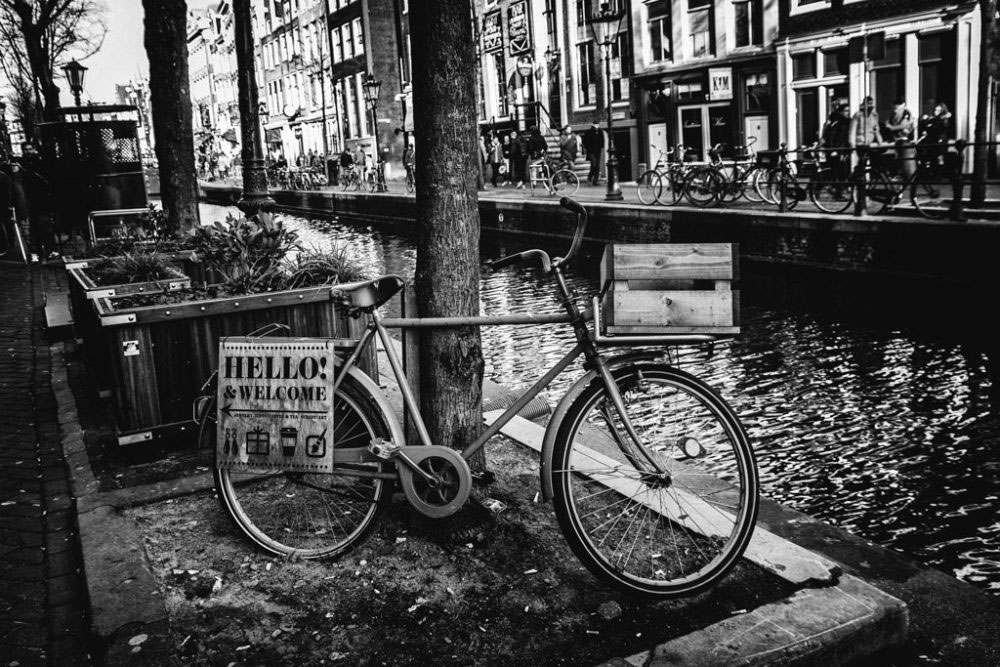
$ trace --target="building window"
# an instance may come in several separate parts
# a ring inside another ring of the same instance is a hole
[[[689,0],[688,18],[689,38],[692,50],[692,57],[701,57],[713,55],[715,51],[714,42],[714,9],[713,0]]]
[[[356,56],[364,53],[364,37],[361,18],[355,18],[353,22],[354,49],[354,53]]]
[[[735,23],[735,47],[744,47],[763,44],[763,0],[734,0],[733,4]]]
[[[903,68],[903,40],[899,38],[885,41],[885,57],[881,59],[872,61],[870,77],[870,93],[874,98],[876,112],[883,118],[889,118],[892,112],[893,101],[904,93],[905,79]]]
[[[629,67],[630,61],[628,57],[629,50],[628,45],[628,33],[623,32],[618,34],[611,46],[610,61],[611,77],[611,100],[618,102],[627,100],[629,92],[629,79],[631,72]]]
[[[950,110],[954,109],[954,96],[955,86],[953,82],[949,84],[949,78],[954,79],[954,51],[953,32],[925,35],[919,38],[918,45],[920,112],[924,114],[931,114],[936,103],[944,103]]]
[[[704,93],[702,81],[688,81],[686,82],[679,82],[675,84],[674,89],[677,96],[678,100],[704,100]]]
[[[797,141],[799,146],[811,144],[819,138],[819,88],[811,88],[796,91]]]
[[[502,53],[495,53],[492,55],[493,63],[493,70],[495,82],[496,102],[496,116],[501,117],[505,117],[509,115],[509,102],[507,82],[504,57]]]
[[[340,30],[335,28],[331,32],[332,49],[331,58],[332,62],[340,62],[343,58],[343,54],[341,44]]]
[[[822,54],[823,64],[823,75],[827,77],[841,75],[846,76],[849,72],[849,60],[847,48],[824,50]]]
[[[341,26],[341,37],[344,54],[344,60],[349,59],[354,57],[354,46],[353,48],[354,41],[351,32],[351,24],[345,24]]]
[[[792,56],[792,80],[812,79],[816,77],[816,55],[812,52],[795,55]]]
[[[596,93],[595,60],[594,54],[595,48],[592,42],[585,42],[577,45],[577,52],[576,65],[577,69],[575,77],[578,84],[577,90],[579,106],[593,106],[597,104]]]
[[[655,62],[669,61],[671,57],[671,48],[672,30],[670,17],[671,5],[670,0],[656,0],[647,4],[648,18],[648,62]]]

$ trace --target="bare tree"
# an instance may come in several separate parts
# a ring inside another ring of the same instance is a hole
[[[199,227],[198,186],[194,167],[195,161],[187,45],[187,6],[185,0],[143,0],[145,33],[144,42],[149,62],[149,84],[155,145],[160,174],[161,196],[168,227],[179,232],[186,232]]]
[[[18,88],[17,80],[31,82],[36,105],[45,119],[54,119],[56,110],[60,107],[59,88],[55,82],[56,72],[72,57],[83,60],[100,49],[106,33],[103,3],[98,0],[0,0],[0,45],[3,51],[3,72],[13,87]]]
[[[416,154],[417,183],[416,200],[418,222],[416,288],[421,316],[460,316],[479,315],[479,244],[480,226],[476,186],[477,160],[474,47],[468,0],[439,0],[410,3],[410,22],[412,39],[414,107],[421,109],[415,116],[415,133],[419,142]],[[484,365],[478,328],[428,330],[420,338],[421,410],[435,444],[462,447],[478,435],[482,423],[481,398]]]

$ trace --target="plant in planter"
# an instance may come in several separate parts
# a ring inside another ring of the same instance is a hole
[[[184,274],[174,266],[161,254],[133,250],[97,263],[89,268],[88,274],[96,285],[116,285],[134,283],[149,283],[162,280],[183,278]]]
[[[191,244],[210,272],[221,276],[219,284],[176,292],[112,297],[96,301],[96,309],[105,340],[104,352],[114,380],[111,390],[120,444],[148,441],[175,430],[193,433],[190,410],[202,383],[217,366],[219,337],[246,334],[273,323],[289,325],[293,337],[359,338],[364,328],[358,319],[346,319],[336,312],[328,285],[361,278],[361,270],[343,249],[331,253],[303,252],[296,235],[267,213],[247,219],[228,218],[225,222],[203,227],[192,237]],[[361,368],[373,374],[376,368],[372,357]]]

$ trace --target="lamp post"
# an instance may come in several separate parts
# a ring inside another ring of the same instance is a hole
[[[382,192],[386,190],[381,153],[379,144],[377,118],[377,110],[379,94],[381,86],[381,81],[375,79],[372,73],[369,72],[366,76],[362,83],[362,87],[366,103],[371,113],[373,125],[373,131],[374,145],[376,156],[377,191]]]
[[[618,181],[617,167],[618,163],[613,135],[612,105],[611,98],[611,48],[619,34],[621,23],[625,15],[624,11],[612,11],[609,4],[605,1],[601,6],[600,13],[588,21],[596,43],[600,45],[605,62],[605,75],[608,139],[607,186],[606,200],[621,201],[623,197]]]
[[[240,117],[242,176],[242,196],[237,205],[247,216],[262,210],[269,210],[275,206],[274,200],[269,196],[265,163],[262,146],[255,58],[253,53],[254,45],[250,0],[235,0],[232,5],[238,78],[238,101]]]
[[[75,99],[75,103],[77,107],[81,107],[81,101],[80,96],[83,89],[85,75],[88,70],[88,68],[80,64],[74,59],[62,68]]]

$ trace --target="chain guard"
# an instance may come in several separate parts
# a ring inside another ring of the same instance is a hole
[[[431,518],[442,518],[452,515],[460,509],[468,499],[472,485],[472,475],[469,467],[458,451],[442,446],[411,446],[400,448],[400,453],[405,455],[412,462],[426,471],[438,476],[440,480],[438,486],[432,487],[402,460],[396,460],[401,485],[409,503],[422,514]]]

